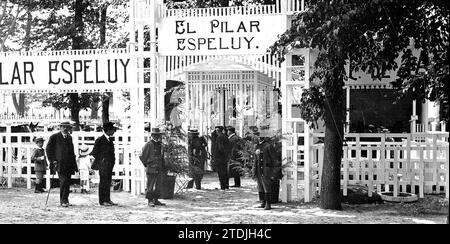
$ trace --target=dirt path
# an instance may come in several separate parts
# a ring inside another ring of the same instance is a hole
[[[203,190],[191,189],[168,200],[161,200],[167,206],[151,208],[147,206],[146,201],[143,195],[135,196],[125,192],[112,192],[112,200],[120,204],[119,206],[107,207],[98,206],[96,189],[90,194],[71,193],[69,200],[74,206],[67,208],[59,207],[59,189],[52,189],[50,196],[48,209],[44,208],[46,194],[36,194],[31,190],[21,188],[5,189],[0,189],[0,223],[109,223],[166,223],[189,224],[246,224],[299,223],[303,224],[334,223],[403,223],[407,224],[420,223],[424,224],[445,223],[447,212],[439,211],[405,211],[405,205],[387,203],[378,205],[360,205],[356,206],[344,205],[344,211],[329,211],[318,208],[316,204],[301,204],[295,203],[274,205],[274,209],[269,211],[256,208],[258,198],[255,182],[250,179],[243,179],[243,188],[232,188],[226,191],[218,190],[219,185],[216,175],[212,174],[206,176],[203,182]],[[234,180],[230,179],[231,185]]]

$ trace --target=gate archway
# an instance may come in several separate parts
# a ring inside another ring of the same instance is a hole
[[[302,51],[296,55],[303,55],[305,61],[301,64],[289,63],[291,53],[287,58],[288,62],[280,63],[277,58],[267,53],[266,49],[277,39],[277,35],[282,33],[290,27],[293,14],[304,10],[303,0],[277,0],[275,5],[245,6],[222,8],[190,9],[167,9],[162,0],[138,0],[130,2],[130,41],[126,49],[104,50],[85,50],[15,53],[0,53],[3,60],[2,77],[12,77],[10,81],[1,80],[0,92],[74,92],[129,91],[131,108],[129,130],[124,138],[125,150],[122,157],[125,162],[123,178],[127,181],[126,188],[133,194],[139,194],[145,191],[145,171],[138,158],[139,152],[146,140],[144,124],[149,121],[152,127],[165,122],[164,95],[167,80],[184,80],[194,99],[185,99],[199,105],[202,91],[207,85],[196,86],[197,76],[213,76],[218,74],[207,70],[188,70],[197,65],[206,65],[210,62],[231,62],[248,70],[239,70],[239,84],[232,84],[225,82],[238,73],[235,69],[225,70],[224,77],[217,79],[217,86],[210,86],[210,90],[226,87],[236,100],[236,108],[247,105],[244,100],[248,85],[248,105],[254,107],[265,102],[271,104],[275,102],[270,95],[274,87],[281,89],[283,106],[281,128],[287,139],[283,144],[283,157],[294,164],[286,168],[287,175],[283,178],[282,189],[282,201],[298,200],[299,186],[303,186],[305,202],[311,199],[310,191],[315,183],[310,180],[309,151],[307,143],[300,146],[297,142],[301,136],[304,142],[309,141],[308,125],[292,110],[296,103],[295,97],[298,87],[307,87],[309,74],[309,52]],[[28,79],[27,83],[15,77],[17,67],[22,67],[21,71]],[[148,114],[144,111],[146,92],[150,90],[150,108]],[[101,78],[99,70],[116,71],[115,79],[111,76]],[[198,123],[202,129],[206,130],[202,123],[212,123],[202,119]],[[241,131],[246,120],[242,118],[235,123],[241,123]],[[73,71],[70,76],[63,67],[70,67]],[[305,176],[301,181],[298,172],[303,172]],[[12,161],[7,161],[5,165],[12,167]],[[258,110],[253,110],[252,116],[256,116]],[[12,142],[5,139],[5,143],[9,146]],[[206,105],[199,108],[208,109]],[[227,123],[226,118],[221,123]]]

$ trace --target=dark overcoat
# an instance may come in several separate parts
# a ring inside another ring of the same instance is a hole
[[[281,163],[277,157],[277,153],[273,145],[267,142],[265,142],[256,145],[255,149],[259,149],[262,153],[256,157],[254,175],[255,177],[259,176],[263,177],[267,179],[275,178],[276,179],[280,179],[281,169]]]
[[[50,136],[46,147],[46,151],[48,159],[50,163],[57,162],[56,167],[56,171],[63,173],[68,173],[72,174],[77,171],[78,171],[72,138],[69,134],[65,139],[60,131]]]
[[[102,136],[96,139],[93,150],[90,154],[91,155],[95,158],[95,162],[98,166],[99,170],[107,169],[109,170],[113,168],[115,163],[114,142],[107,139],[105,135],[102,135]]]
[[[221,133],[220,132],[216,139],[215,147],[214,152],[215,152],[213,157],[217,167],[227,167],[227,163],[229,158],[229,156],[231,149],[229,141],[227,136]]]
[[[236,176],[239,175],[239,168],[242,167],[242,160],[240,159],[241,155],[240,154],[240,150],[242,150],[243,145],[243,141],[240,137],[235,134],[233,134],[229,139],[229,143],[231,148],[230,153],[230,172],[232,176]]]
[[[205,163],[207,159],[207,149],[206,151],[207,144],[206,140],[202,137],[197,136],[193,136],[189,138],[188,150],[191,175],[199,174],[203,174],[204,172]]]

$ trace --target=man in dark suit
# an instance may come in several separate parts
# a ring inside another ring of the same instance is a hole
[[[62,207],[67,207],[70,205],[68,199],[70,191],[70,183],[72,174],[78,171],[72,138],[70,134],[71,132],[71,124],[68,122],[64,122],[60,124],[60,132],[51,135],[49,139],[46,147],[46,151],[48,159],[51,164],[51,167],[54,167],[58,173],[60,184],[60,203]]]
[[[207,143],[203,137],[199,137],[199,133],[197,129],[191,128],[188,132],[189,137],[188,138],[188,149],[189,161],[190,175],[193,179],[188,182],[186,189],[193,188],[195,182],[197,191],[201,189],[201,181],[203,177],[204,171],[205,163],[207,159],[207,149],[206,151]]]
[[[157,205],[166,205],[158,200],[162,187],[162,182],[164,174],[165,169],[164,158],[164,152],[162,142],[162,133],[159,128],[152,128],[151,133],[151,140],[145,144],[139,157],[141,161],[146,168],[147,183],[146,196],[148,200],[148,204],[150,207],[154,207]]]
[[[234,186],[231,187],[240,187],[241,185],[240,175],[241,173],[243,163],[241,159],[240,158],[241,156],[239,152],[243,149],[242,148],[243,143],[241,138],[236,134],[235,129],[234,127],[228,125],[227,129],[227,133],[229,141],[231,148],[229,159],[230,176],[234,178]]]
[[[99,171],[100,180],[99,185],[99,204],[102,206],[112,206],[117,204],[111,201],[110,196],[110,190],[112,178],[112,173],[115,162],[115,158],[113,136],[117,129],[112,122],[107,122],[103,124],[103,130],[104,134],[96,139],[93,150],[90,154],[95,158],[94,163]]]
[[[216,129],[217,131],[216,127],[212,132],[210,136],[211,140],[211,149],[210,153],[211,157],[211,165],[212,171],[216,172],[217,170],[216,162],[214,160],[215,156],[216,140],[218,135]]]
[[[276,151],[273,145],[268,142],[268,134],[260,133],[259,141],[255,148],[255,156],[256,154],[254,169],[254,177],[256,178],[257,182],[258,191],[264,193],[264,199],[260,207],[266,210],[271,210],[272,196],[273,186],[276,180],[281,179],[281,162],[277,160]]]
[[[218,135],[216,139],[213,158],[217,168],[220,184],[220,188],[223,190],[229,189],[228,167],[228,163],[230,147],[228,138],[225,134],[225,128],[222,126],[216,126],[216,131]]]

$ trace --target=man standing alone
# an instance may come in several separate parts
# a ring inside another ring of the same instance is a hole
[[[159,128],[152,128],[151,135],[151,140],[144,145],[142,152],[139,158],[146,168],[147,183],[146,196],[148,200],[148,204],[150,207],[154,207],[157,205],[166,205],[158,200],[160,195],[164,173],[164,156],[163,147],[161,142],[162,138],[162,133]]]
[[[267,137],[260,136],[259,141],[255,148],[255,154],[256,156],[254,170],[254,175],[256,179],[257,183],[258,191],[263,193],[264,198],[260,207],[266,210],[271,210],[272,194],[273,185],[275,181],[281,178],[281,162],[278,161],[276,157],[276,151],[274,147],[269,143]]]
[[[60,205],[63,207],[67,207],[70,205],[68,200],[70,191],[70,187],[71,175],[77,171],[78,171],[72,138],[70,134],[71,130],[71,124],[68,122],[64,122],[60,124],[60,132],[54,134],[50,136],[48,143],[46,147],[46,151],[48,159],[51,164],[51,167],[55,167],[56,171],[57,171],[60,183]]]
[[[95,159],[93,168],[99,170],[100,179],[99,188],[99,204],[102,206],[112,206],[117,204],[111,201],[110,196],[110,192],[112,177],[112,172],[114,167],[115,161],[114,143],[112,140],[112,138],[117,129],[112,122],[107,122],[103,124],[103,130],[104,134],[100,137],[96,139],[93,150],[91,154]]]

